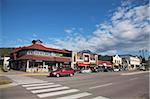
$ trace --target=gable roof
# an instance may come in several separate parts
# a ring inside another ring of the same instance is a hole
[[[14,49],[12,53],[17,52],[21,50],[28,49],[34,49],[46,51],[58,52],[65,53],[71,53],[72,51],[63,50],[59,49],[51,48],[46,47],[40,44],[33,44],[29,46],[27,46],[16,48]]]

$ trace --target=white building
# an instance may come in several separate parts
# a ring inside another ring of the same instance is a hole
[[[0,59],[0,65],[3,66],[3,69],[10,69],[9,66],[9,61],[10,57],[6,56],[2,57]]]
[[[121,57],[125,59],[126,61],[127,62],[122,64],[127,64],[128,68],[128,70],[134,70],[138,68],[141,64],[141,59],[139,57],[130,55],[122,55]]]
[[[113,62],[112,60],[113,64],[113,68],[121,68],[122,64],[122,58],[118,55],[114,55],[113,58]]]

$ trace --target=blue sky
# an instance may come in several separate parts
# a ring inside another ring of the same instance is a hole
[[[1,26],[1,40],[0,47],[16,47],[20,46],[29,45],[33,39],[41,39],[46,46],[59,48],[63,48],[72,50],[77,51],[87,49],[91,50],[98,53],[109,54],[116,54],[114,53],[123,54],[129,53],[138,54],[138,50],[148,49],[148,40],[147,36],[149,31],[148,19],[148,15],[146,13],[149,9],[148,4],[148,0],[0,0],[1,2]],[[144,33],[140,32],[144,30]]]

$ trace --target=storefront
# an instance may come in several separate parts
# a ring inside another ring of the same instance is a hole
[[[71,55],[73,56],[72,60],[73,66],[74,64],[75,69],[79,70],[83,69],[92,68],[94,68],[92,67],[97,65],[97,60],[98,56],[94,53],[90,52],[92,51],[86,50],[84,50],[79,52],[75,52]]]
[[[20,70],[28,72],[47,72],[52,70],[56,70],[56,69],[68,66],[71,66],[71,62],[72,52],[70,51],[58,49],[50,48],[46,47],[37,41],[37,42],[35,41],[32,45],[28,46],[26,46],[14,49],[12,53],[11,54],[11,60],[10,58],[11,68],[13,69]]]

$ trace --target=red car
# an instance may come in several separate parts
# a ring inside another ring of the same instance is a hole
[[[54,76],[58,77],[68,75],[72,77],[74,74],[74,70],[71,68],[61,68],[55,71],[50,72],[49,76]]]

